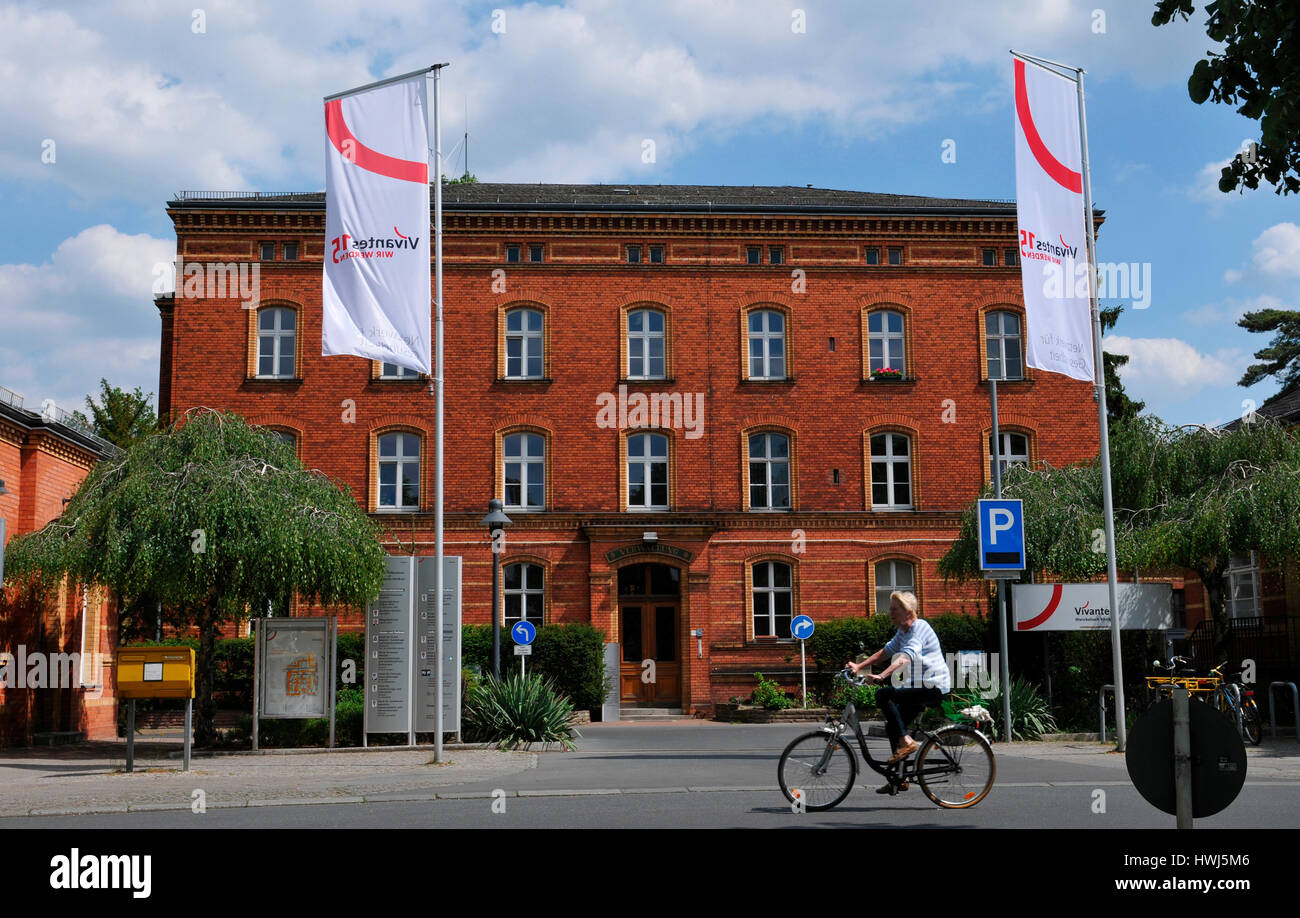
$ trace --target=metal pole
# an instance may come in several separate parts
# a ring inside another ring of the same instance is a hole
[[[800,643],[801,655],[802,690],[803,698],[803,708],[807,709],[807,691],[805,641],[801,639]]]
[[[435,341],[436,352],[435,365],[436,398],[435,445],[435,631],[434,644],[437,663],[435,670],[435,762],[441,762],[443,749],[443,704],[444,700],[443,677],[446,662],[443,655],[444,541],[444,356],[442,247],[443,233],[441,177],[440,76],[443,64],[434,68],[434,149],[435,171],[434,189]]]
[[[190,771],[191,749],[193,697],[186,698],[185,724],[184,745],[183,762],[184,760],[183,771]]]
[[[1008,743],[1012,741],[1008,637],[1008,629],[1006,603],[1006,581],[998,580],[997,585],[1000,632],[1000,674],[1003,702],[1004,740]],[[1002,489],[1000,459],[1000,434],[998,416],[997,391],[997,378],[990,377],[990,389],[992,424],[992,448],[991,453],[992,475],[996,498],[1002,498]]]
[[[134,760],[135,711],[135,699],[131,698],[128,702],[127,730],[126,764],[125,772],[133,772]]]
[[[1083,71],[1077,70],[1078,103],[1081,137],[1081,164],[1085,205],[1090,309],[1093,322],[1095,373],[1095,383],[1098,402],[1104,521],[1107,553],[1108,594],[1111,613],[1111,636],[1118,751],[1125,751],[1127,738],[1119,612],[1117,597],[1117,564],[1116,560],[1107,409],[1106,403],[1101,323],[1096,294],[1096,260],[1094,223],[1087,136]]]
[[[252,751],[257,752],[259,748],[260,670],[261,648],[264,629],[260,627],[258,618],[252,620],[255,629],[254,636],[254,647],[255,651],[254,668],[252,738]]]
[[[5,537],[6,531],[6,522],[4,518],[0,516],[0,586],[3,586],[4,562]]]
[[[1189,708],[1189,694],[1186,688],[1175,688],[1172,695],[1173,707],[1175,784],[1177,829],[1191,829],[1193,816]]]
[[[493,599],[492,612],[492,646],[493,674],[495,678],[500,679],[500,577],[499,554],[497,550],[496,529],[490,532],[492,538],[493,575],[492,584],[492,595]]]
[[[330,712],[329,748],[334,748],[335,742],[335,725],[337,654],[337,616],[329,617],[328,633],[330,644],[330,652],[328,700]]]
[[[415,716],[416,694],[415,689],[418,671],[417,662],[416,592],[418,585],[416,578],[416,558],[412,554],[408,559],[408,677],[407,697],[408,719],[408,747],[416,746],[415,735]]]

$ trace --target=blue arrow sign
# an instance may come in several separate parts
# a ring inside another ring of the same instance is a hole
[[[1022,501],[1017,499],[983,499],[978,501],[977,513],[980,547],[980,568],[985,571],[1019,571],[1025,567],[1024,523]]]
[[[796,639],[805,640],[814,634],[815,626],[813,621],[808,615],[799,615],[792,620],[791,627],[792,634]]]
[[[512,637],[516,645],[529,645],[535,640],[536,634],[536,628],[530,623],[526,621],[520,621],[511,628]]]

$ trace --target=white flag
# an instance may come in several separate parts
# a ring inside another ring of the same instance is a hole
[[[1018,57],[1014,58],[1015,88],[1015,140],[1017,205],[1023,295],[1026,309],[1026,362],[1030,366],[1084,380],[1094,381],[1094,368],[1085,211],[1083,196],[1081,136],[1076,82]]]
[[[322,355],[359,355],[432,374],[430,351],[431,302],[430,221],[426,83],[422,73],[409,79],[325,102],[327,138],[326,229],[323,288]]]

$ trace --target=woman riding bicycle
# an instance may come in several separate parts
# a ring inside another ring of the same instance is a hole
[[[882,684],[905,666],[910,672],[897,678],[904,684],[880,687],[876,694],[876,704],[884,715],[887,733],[894,753],[889,762],[901,761],[919,749],[919,744],[906,732],[908,723],[921,711],[938,704],[951,687],[950,674],[936,634],[929,623],[918,617],[918,599],[913,592],[892,592],[890,598],[889,616],[898,631],[884,647],[861,663],[846,663],[854,673],[889,658],[891,664],[879,674],[866,676],[868,681]],[[905,782],[900,789],[908,788]],[[888,792],[888,784],[882,791]]]

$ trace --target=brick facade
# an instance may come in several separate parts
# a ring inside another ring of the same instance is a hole
[[[945,586],[936,565],[957,533],[958,516],[986,479],[989,414],[984,315],[992,309],[1023,315],[1018,267],[981,265],[982,248],[1012,249],[1017,239],[1013,204],[880,197],[883,201],[799,206],[800,189],[772,189],[763,203],[710,204],[711,213],[667,198],[648,204],[573,204],[554,186],[490,185],[448,192],[445,208],[446,552],[464,556],[464,620],[489,622],[492,554],[480,521],[491,497],[502,497],[502,436],[519,431],[542,435],[546,447],[544,512],[512,511],[503,565],[529,560],[544,569],[546,622],[590,622],[621,642],[617,572],[630,564],[663,563],[679,570],[680,596],[674,627],[684,709],[704,710],[752,687],[752,673],[797,669],[797,644],[756,635],[752,580],[754,565],[773,560],[790,566],[793,611],[821,620],[865,613],[874,599],[877,564],[892,559],[912,564],[924,615],[984,609],[983,585]],[[344,482],[396,539],[432,554],[434,402],[427,379],[379,380],[370,360],[319,355],[324,209],[319,196],[230,199],[189,195],[170,203],[181,261],[201,263],[256,261],[260,242],[275,241],[276,260],[260,263],[261,308],[288,307],[297,317],[293,379],[256,379],[257,315],[233,298],[163,297],[160,417],[175,417],[194,406],[223,407],[295,435],[303,462]],[[1091,384],[1027,370],[1024,381],[999,383],[1001,427],[1027,436],[1032,458],[1061,466],[1097,455],[1097,407]],[[668,511],[628,511],[627,440],[640,429],[612,429],[597,422],[602,398],[616,397],[622,385],[627,395],[699,394],[704,414],[697,433],[679,426],[655,430],[669,440]],[[420,436],[419,512],[378,511],[376,436],[395,429]],[[750,509],[747,436],[764,432],[782,433],[790,442],[790,511]],[[886,431],[909,437],[912,509],[872,510],[870,438]],[[540,379],[506,379],[504,315],[522,306],[544,314],[544,368]],[[884,306],[905,316],[906,376],[902,381],[870,379],[867,358],[868,314]],[[665,380],[628,379],[627,313],[651,309],[665,317]],[[787,379],[749,379],[746,315],[759,307],[783,316]],[[902,247],[902,265],[867,265],[865,248]],[[283,262],[284,242],[298,242],[301,261]],[[664,264],[645,263],[650,245],[663,246]],[[506,245],[521,245],[523,263],[506,263]],[[642,246],[642,264],[626,263],[626,246]],[[543,246],[543,262],[528,263],[530,244]],[[747,264],[749,247],[760,247],[760,264]],[[361,617],[352,610],[343,625],[360,629]],[[769,264],[771,247],[780,247],[782,264]]]

